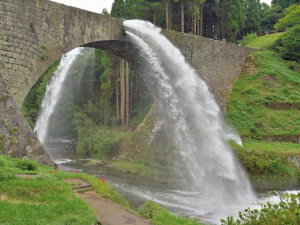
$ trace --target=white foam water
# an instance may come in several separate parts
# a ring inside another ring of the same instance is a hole
[[[184,57],[178,49],[172,45],[170,41],[160,33],[161,30],[149,22],[137,20],[124,21],[124,25],[127,31],[127,35],[138,45],[141,50],[143,55],[152,66],[154,71],[153,77],[156,81],[156,88],[159,98],[155,100],[157,105],[164,109],[166,119],[165,124],[170,132],[172,139],[173,145],[180,154],[191,178],[187,182],[187,186],[194,191],[200,191],[202,198],[197,204],[193,203],[194,207],[199,209],[199,211],[209,213],[212,221],[218,223],[220,218],[225,218],[232,213],[230,207],[237,206],[243,207],[255,201],[255,196],[250,184],[248,177],[243,168],[237,160],[228,143],[228,139],[232,139],[241,145],[242,143],[236,132],[225,123],[221,112],[218,106],[204,81],[199,78],[193,68],[186,62]],[[160,55],[159,57],[154,53],[159,49]]]
[[[35,126],[34,131],[37,135],[38,138],[43,144],[45,140],[47,135],[47,129],[49,122],[50,117],[52,114],[59,99],[59,95],[62,88],[63,83],[72,64],[76,57],[80,52],[80,48],[76,48],[69,52],[64,56],[63,56],[57,69],[49,84],[47,84],[46,89],[45,95],[42,101],[41,110],[40,114]]]

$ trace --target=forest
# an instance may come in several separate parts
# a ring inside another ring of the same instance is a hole
[[[293,9],[284,10],[292,5],[300,3],[300,0],[272,0],[272,5],[270,6],[265,3],[260,3],[260,0],[115,0],[113,4],[110,16],[126,19],[140,19],[149,21],[158,26],[165,29],[198,35],[219,40],[224,40],[230,42],[235,42],[250,33],[265,34],[289,27],[292,24],[284,24],[274,27],[276,23]],[[299,21],[299,8],[294,16]],[[102,13],[109,15],[105,8]]]

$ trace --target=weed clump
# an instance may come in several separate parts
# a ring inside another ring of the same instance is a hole
[[[0,157],[0,167],[4,167],[7,166],[7,163],[5,159],[1,156]]]
[[[16,167],[20,169],[20,170],[27,171],[37,171],[38,167],[38,163],[36,161],[29,159],[22,159],[24,160],[20,160],[17,164]]]

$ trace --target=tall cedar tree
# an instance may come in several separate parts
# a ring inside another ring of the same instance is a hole
[[[259,0],[247,0],[245,1],[246,5],[246,16],[245,25],[243,29],[242,34],[245,35],[251,33],[259,33],[261,32],[261,28],[260,26],[262,18],[262,5],[261,5]]]
[[[220,34],[222,40],[226,40],[232,42],[234,42],[235,37],[240,29],[243,27],[245,16],[245,5],[243,1],[241,0],[216,0],[217,4],[216,5],[216,12],[218,16],[219,20]]]

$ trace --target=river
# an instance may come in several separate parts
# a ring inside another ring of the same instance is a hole
[[[154,180],[148,177],[143,177],[127,173],[124,173],[116,169],[103,166],[88,166],[87,164],[90,159],[84,155],[76,153],[74,140],[56,139],[48,140],[44,145],[49,153],[58,165],[61,170],[65,171],[74,172],[76,171],[93,175],[95,175],[99,178],[105,178],[108,183],[115,189],[124,195],[127,200],[137,207],[144,203],[147,200],[152,200],[167,208],[171,213],[199,218],[203,221],[213,223],[219,223],[216,221],[216,215],[213,215],[208,212],[199,209],[199,202],[202,201],[200,193],[195,193],[179,190],[181,189],[173,184]],[[264,203],[268,200],[274,203],[279,202],[279,198],[277,196],[273,196],[268,199],[268,191],[263,191],[261,192],[256,192],[258,201],[255,205],[232,205],[228,206],[227,215],[218,215],[217,218],[221,218],[226,219],[227,216],[232,215],[237,215],[237,212],[242,210],[247,207],[254,208],[260,208],[259,204]],[[293,193],[297,191],[287,191]]]

